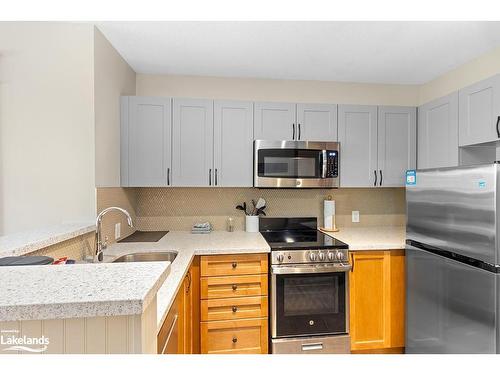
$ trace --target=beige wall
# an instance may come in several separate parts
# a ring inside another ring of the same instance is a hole
[[[94,64],[95,76],[94,80],[95,98],[95,126],[96,132],[95,136],[96,158],[96,187],[107,187],[120,186],[120,95],[135,95],[136,87],[136,80],[135,73],[99,30],[95,27],[94,40]]]
[[[95,217],[95,148],[94,117],[93,26],[86,24],[64,23],[0,22],[0,235],[42,227],[63,222],[87,220]]]
[[[420,86],[419,100],[419,104],[423,104],[434,99],[441,97],[459,89],[494,75],[500,73],[500,48],[498,48],[462,65],[455,69],[427,83]]]
[[[237,230],[244,230],[244,214],[234,208],[245,200],[249,205],[251,199],[257,199],[262,196],[267,202],[266,214],[273,217],[291,217],[310,216],[317,217],[322,226],[323,214],[323,201],[330,194],[336,201],[337,223],[339,227],[354,226],[406,225],[405,188],[357,189],[265,189],[243,188],[139,188],[137,192],[137,203],[135,212],[137,217],[137,227],[142,230],[190,230],[193,223],[197,222],[210,221],[214,226],[216,230],[225,230],[228,216],[234,218]],[[360,212],[360,223],[351,223],[351,213],[354,209]]]
[[[418,101],[418,85],[392,85],[351,83],[316,81],[284,80],[190,76],[153,75],[137,74],[137,80],[136,85],[137,95],[152,96],[195,97],[204,98],[267,101],[302,102],[385,105],[416,105]]]

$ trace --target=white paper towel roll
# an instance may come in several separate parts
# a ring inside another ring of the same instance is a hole
[[[335,204],[335,200],[325,200],[324,203],[324,228],[327,229],[334,229]]]

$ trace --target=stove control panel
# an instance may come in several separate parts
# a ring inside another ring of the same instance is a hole
[[[349,263],[348,253],[348,249],[322,249],[320,250],[285,250],[283,251],[275,250],[271,252],[271,264],[295,264],[318,263]]]

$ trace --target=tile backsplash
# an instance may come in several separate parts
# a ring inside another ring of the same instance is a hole
[[[95,233],[91,232],[44,248],[31,253],[28,255],[35,256],[49,256],[55,259],[66,257],[76,260],[80,260],[84,259],[88,256],[90,256],[94,253]]]
[[[132,188],[121,188],[97,188],[97,213],[110,206],[118,206],[128,211],[132,218],[134,226],[137,227],[136,213],[135,208],[137,204],[137,191]],[[120,238],[126,237],[134,232],[134,228],[130,228],[127,223],[126,217],[121,212],[109,212],[103,217],[102,226],[102,232],[103,238],[107,238],[108,244],[116,242],[115,237],[115,224],[120,222],[121,232]]]
[[[234,218],[236,230],[244,230],[244,217],[242,212],[235,209],[236,205],[245,201],[249,204],[251,199],[264,198],[267,203],[266,215],[275,217],[282,216],[316,216],[321,224],[323,220],[323,200],[330,195],[336,200],[337,223],[338,227],[349,226],[404,225],[406,220],[405,205],[405,188],[359,189],[268,189],[240,188],[135,188],[136,200],[135,212],[138,230],[189,230],[194,222],[210,221],[214,226],[216,230],[225,230],[228,216]],[[353,210],[360,212],[360,223],[351,223],[351,214]]]

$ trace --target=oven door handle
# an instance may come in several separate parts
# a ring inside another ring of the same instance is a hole
[[[306,265],[283,266],[279,265],[271,265],[271,273],[284,275],[285,274],[294,274],[317,273],[323,273],[344,272],[348,272],[351,268],[350,264],[337,264],[330,266]]]

